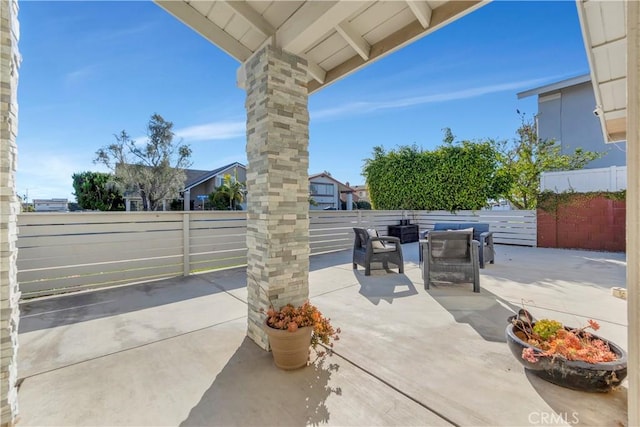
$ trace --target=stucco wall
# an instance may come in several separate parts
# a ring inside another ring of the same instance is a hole
[[[596,103],[592,85],[590,81],[562,89],[556,92],[540,95],[538,105],[538,126],[539,136],[544,139],[554,139],[561,143],[563,153],[568,154],[580,147],[585,150],[608,153],[603,157],[588,163],[587,168],[595,168],[626,165],[626,143],[605,144],[600,126],[599,120],[593,113]]]

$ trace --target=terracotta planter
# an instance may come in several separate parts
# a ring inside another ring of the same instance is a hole
[[[546,357],[540,357],[538,361],[533,363],[522,358],[522,351],[526,348],[533,348],[536,353],[541,353],[541,351],[525,342],[516,335],[514,324],[509,324],[505,332],[508,345],[512,353],[525,368],[542,379],[563,387],[590,392],[607,392],[620,385],[627,375],[627,359],[625,351],[615,344],[600,337],[593,335],[595,339],[600,339],[609,345],[612,352],[619,358],[612,362],[588,363],[581,361],[572,361],[559,357],[554,358]]]
[[[265,331],[269,337],[269,341],[276,367],[286,370],[291,370],[300,368],[306,366],[308,360],[311,341],[312,327],[303,327],[294,332],[290,332],[286,330],[275,329],[267,325],[266,320],[263,326]]]

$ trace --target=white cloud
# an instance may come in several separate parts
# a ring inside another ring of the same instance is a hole
[[[97,43],[111,43],[115,41],[129,42],[133,36],[153,30],[159,26],[156,22],[146,22],[134,26],[117,28],[111,28],[107,30],[100,30],[85,34],[84,38],[79,41],[90,45],[94,45]]]
[[[392,99],[376,101],[365,101],[353,102],[335,107],[320,110],[311,112],[312,119],[325,119],[355,115],[360,115],[382,110],[405,108],[414,106],[444,102],[455,100],[467,99],[489,94],[507,91],[513,91],[517,89],[538,85],[550,79],[546,78],[544,79],[535,79],[482,86],[455,91]]]
[[[245,135],[246,131],[246,123],[243,121],[224,121],[222,122],[214,122],[177,129],[175,132],[178,137],[182,138],[186,141],[227,140],[240,137]]]
[[[38,198],[67,198],[74,202],[72,179],[74,173],[90,170],[95,171],[107,171],[101,166],[92,164],[84,155],[75,155],[71,153],[51,152],[40,150],[21,149],[19,144],[18,159],[18,164],[16,176],[16,190],[18,194],[23,195],[28,192],[29,199]],[[27,146],[26,142],[23,146]]]
[[[70,72],[65,75],[64,79],[66,84],[73,84],[81,82],[91,77],[97,65],[92,65],[86,66]]]

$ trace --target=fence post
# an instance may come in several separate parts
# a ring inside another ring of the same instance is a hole
[[[617,167],[615,166],[610,166],[609,169],[609,180],[608,191],[613,192],[618,190],[617,185]]]
[[[189,237],[190,233],[190,215],[186,211],[183,215],[183,272],[183,276],[189,276],[190,272],[190,252],[189,254],[190,246],[190,241]]]

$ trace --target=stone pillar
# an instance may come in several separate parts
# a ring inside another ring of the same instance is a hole
[[[349,192],[346,195],[346,210],[350,211],[353,210],[353,193]]]
[[[15,176],[17,157],[16,137],[18,126],[18,109],[17,98],[18,70],[21,60],[18,50],[19,29],[17,16],[18,12],[17,0],[0,0],[0,218],[0,342],[0,426],[12,426],[18,411],[16,380],[17,382],[17,362],[19,308],[18,304],[20,293],[18,284],[16,263],[17,255],[17,216],[20,210],[20,205],[15,186]]]
[[[269,349],[268,340],[262,329],[264,315],[259,311],[272,306],[278,308],[288,303],[299,305],[308,298],[309,249],[308,178],[308,129],[309,119],[307,103],[308,98],[306,86],[307,65],[305,60],[268,45],[258,50],[244,65],[246,71],[247,151],[248,166],[247,173],[248,204],[247,209],[247,238],[248,336],[264,349]]]
[[[640,94],[639,90],[640,80],[640,2],[630,0],[627,4],[627,196],[626,216],[627,262],[628,349],[628,426],[640,426]]]
[[[127,212],[131,211],[131,200],[129,198],[125,198],[125,209]]]

